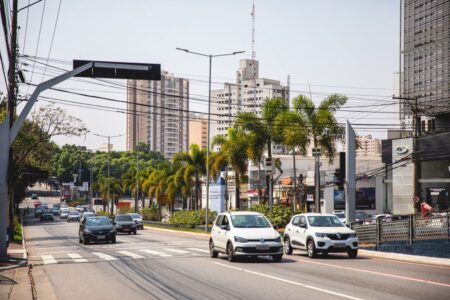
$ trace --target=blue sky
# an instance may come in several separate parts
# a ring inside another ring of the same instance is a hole
[[[348,106],[368,106],[362,110],[386,111],[386,113],[341,112],[338,120],[343,121],[348,118],[356,123],[393,123],[395,105],[371,107],[370,105],[383,103],[391,104],[389,97],[393,94],[394,74],[398,69],[399,29],[399,2],[390,0],[290,1],[256,0],[256,56],[260,64],[260,77],[280,80],[285,85],[287,76],[291,75],[291,86],[293,96],[311,89],[313,100],[318,102],[327,94],[335,92],[351,95]],[[68,62],[75,58],[120,61],[160,63],[165,70],[191,79],[191,93],[207,98],[208,60],[204,58],[190,55],[174,50],[179,47],[206,53],[226,53],[231,51],[246,50],[245,54],[239,56],[218,58],[213,61],[213,82],[233,81],[240,58],[251,58],[251,0],[229,0],[225,1],[205,0],[166,0],[162,1],[142,0],[127,1],[109,0],[62,0],[61,8],[50,57]],[[62,106],[73,115],[82,119],[94,133],[118,135],[126,131],[126,115],[110,112],[105,112],[69,106]],[[42,28],[37,56],[47,58],[59,4],[59,0],[46,0]],[[25,54],[35,56],[44,1],[28,9],[29,18],[26,31]],[[126,90],[112,89],[71,80],[60,86],[122,100],[126,99]],[[58,143],[73,143],[97,150],[103,141],[89,134],[86,138],[57,138]],[[62,93],[46,92],[46,96],[89,103],[97,100]],[[20,53],[23,51],[27,11],[23,10],[19,17],[20,31],[19,35]],[[191,110],[206,111],[206,102],[191,102]],[[32,82],[39,83],[42,79],[43,68],[38,69],[36,64]],[[114,149],[125,150],[125,137],[114,140]],[[359,132],[383,137],[384,133],[377,129]],[[28,81],[31,76],[32,64],[23,67]],[[125,104],[98,103],[123,108]],[[21,0],[19,7],[26,5],[29,1]],[[20,94],[26,94],[27,88],[22,86]],[[49,76],[54,76],[56,72],[46,71]],[[69,69],[71,65],[57,64]],[[4,54],[4,40],[0,48]],[[0,84],[0,89],[4,92],[4,84]],[[221,88],[219,83],[212,88]],[[48,104],[43,101],[38,105]]]

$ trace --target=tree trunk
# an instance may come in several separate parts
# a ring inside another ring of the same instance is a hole
[[[257,176],[258,176],[257,180],[258,180],[257,186],[258,196],[258,204],[261,204],[261,194],[262,196],[261,187],[261,175],[260,177],[261,173],[261,161],[259,161],[258,164],[258,172]]]
[[[235,172],[235,193],[236,209],[239,210],[240,210],[240,186],[239,173],[237,172]]]
[[[194,210],[198,210],[199,204],[198,206],[199,202],[199,177],[197,173],[196,172],[195,179],[196,183],[195,184],[195,197]]]

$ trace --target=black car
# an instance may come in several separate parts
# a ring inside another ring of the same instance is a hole
[[[43,207],[39,206],[35,208],[35,216],[36,218],[41,217],[41,216],[43,213],[45,209]]]
[[[60,214],[60,208],[58,207],[53,206],[52,208],[52,212],[54,216],[59,216]]]
[[[91,217],[85,218],[80,222],[79,231],[79,242],[86,245],[92,242],[107,242],[116,243],[116,230],[111,222],[108,217],[102,216],[95,217]]]
[[[40,221],[42,222],[46,220],[53,221],[54,221],[54,217],[52,211],[48,209],[46,210],[44,210],[42,214],[40,216]]]
[[[122,232],[130,234],[133,233],[133,234],[137,234],[137,228],[138,226],[137,221],[133,220],[132,216],[128,215],[116,215],[114,219],[114,224],[117,232]]]

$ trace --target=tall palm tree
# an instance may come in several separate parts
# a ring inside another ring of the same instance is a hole
[[[188,178],[194,178],[195,198],[194,205],[194,209],[200,209],[200,200],[201,176],[206,175],[206,149],[200,149],[198,145],[192,144],[190,147],[190,152],[180,152],[175,155],[173,159],[174,163],[180,163],[184,168],[184,177],[186,182],[189,182]]]
[[[116,198],[118,198],[123,195],[126,190],[126,186],[119,180],[113,177],[105,177],[101,176],[98,180],[93,186],[94,190],[96,190],[101,196],[103,200],[109,200],[110,204],[111,214],[113,214],[114,200]]]
[[[239,209],[240,207],[240,177],[244,175],[247,170],[247,165],[248,157],[247,153],[248,145],[248,140],[246,135],[243,131],[232,128],[229,128],[226,137],[222,136],[215,136],[212,141],[212,146],[219,146],[221,151],[215,156],[216,162],[222,162],[226,161],[232,168],[235,172],[235,190],[236,208]]]
[[[311,99],[304,95],[300,95],[293,99],[293,106],[295,111],[304,117],[309,130],[308,135],[309,137],[308,144],[312,142],[315,148],[319,147],[322,148],[325,155],[331,164],[336,156],[336,141],[342,141],[345,136],[345,129],[337,121],[335,115],[336,111],[342,106],[346,104],[348,98],[344,95],[337,94],[333,94],[322,100],[318,108],[315,105]]]

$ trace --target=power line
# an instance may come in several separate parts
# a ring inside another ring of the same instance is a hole
[[[49,49],[47,57],[46,63],[48,63],[48,60],[50,56],[53,44],[56,31],[58,23],[59,16],[62,2],[62,0],[59,0],[59,4],[56,18],[54,26],[53,32]],[[44,71],[42,75],[41,81],[43,81],[47,67],[46,65]]]

